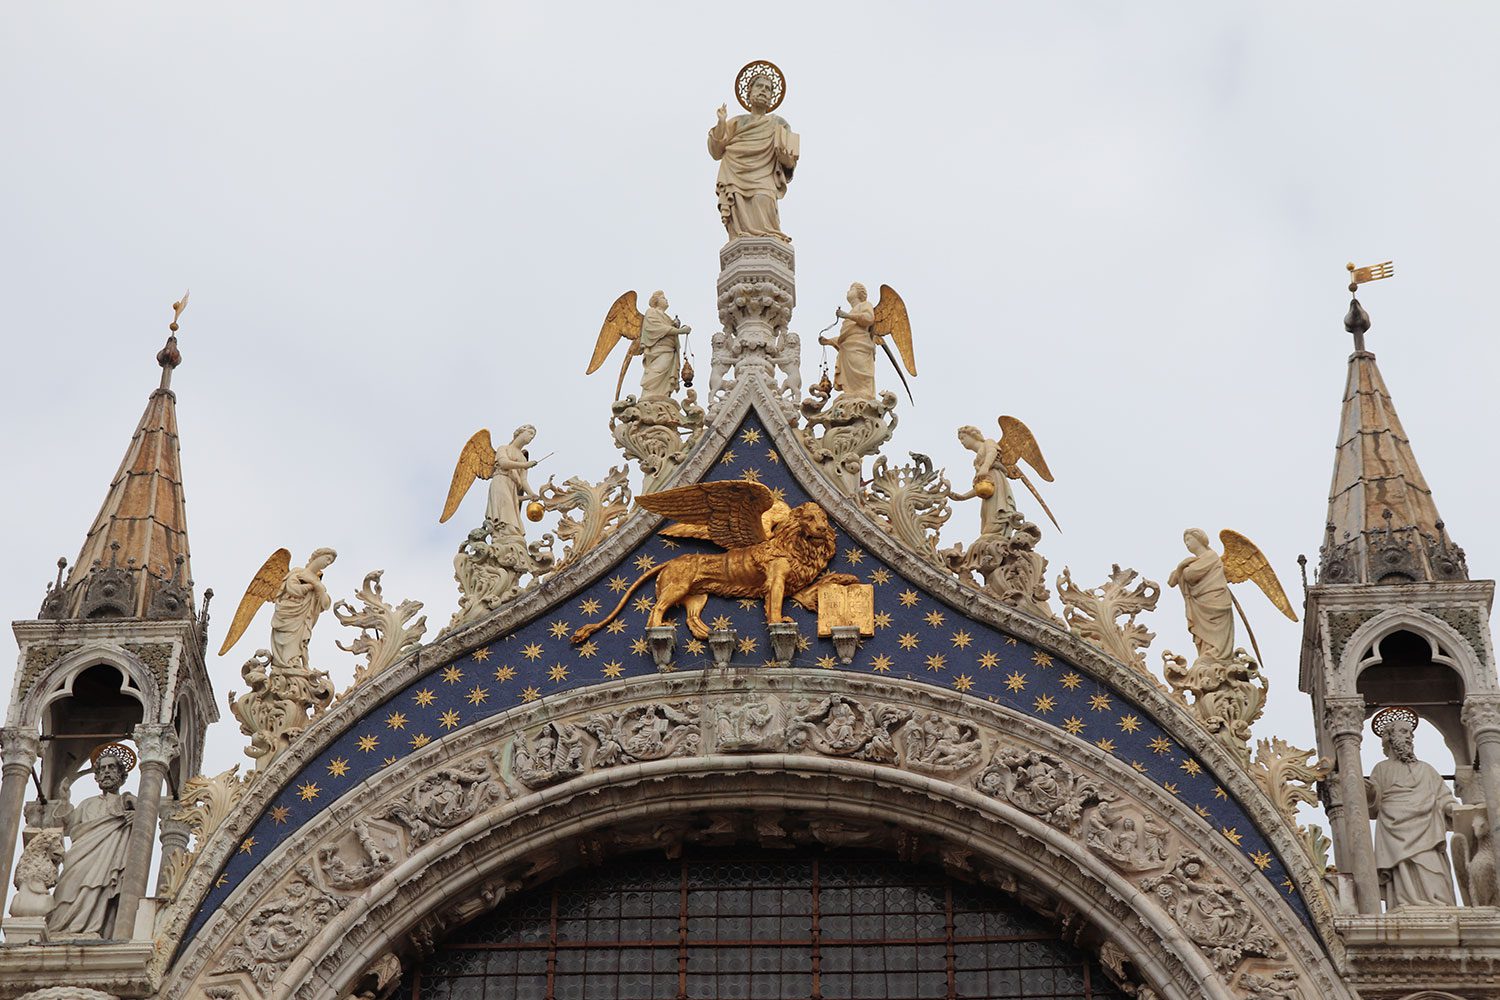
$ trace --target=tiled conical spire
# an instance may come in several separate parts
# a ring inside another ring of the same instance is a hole
[[[1370,326],[1370,318],[1357,299],[1352,299],[1344,326],[1355,337],[1355,351],[1350,355],[1327,518],[1325,543],[1321,551],[1319,583],[1366,584],[1468,579],[1463,553],[1449,538],[1372,353],[1365,349],[1364,336]]]
[[[194,614],[186,515],[182,483],[175,398],[170,386],[172,373],[181,360],[176,341],[177,319],[187,301],[174,304],[173,332],[156,358],[163,370],[159,387],[153,392],[67,580],[50,589],[41,609],[41,618],[190,618]]]

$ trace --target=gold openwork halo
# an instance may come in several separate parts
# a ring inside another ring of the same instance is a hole
[[[765,60],[755,60],[745,65],[736,76],[735,90],[738,103],[747,111],[753,111],[749,102],[749,86],[756,77],[769,77],[773,86],[773,98],[768,110],[775,110],[783,101],[786,91],[786,80],[784,74],[775,64]]]
[[[106,758],[111,758],[120,762],[127,773],[134,769],[137,762],[136,754],[129,746],[115,742],[102,744],[94,749],[89,756],[92,767],[97,770],[100,760]]]
[[[1415,711],[1405,706],[1393,706],[1382,709],[1374,715],[1371,721],[1371,728],[1376,736],[1383,738],[1391,723],[1399,719],[1406,719],[1413,731],[1419,723],[1419,718]]]

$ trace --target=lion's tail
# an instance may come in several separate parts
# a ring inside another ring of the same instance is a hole
[[[582,626],[573,633],[570,640],[573,644],[580,644],[607,625],[620,613],[636,590],[648,580],[656,576],[669,563],[663,563],[645,572],[634,581],[621,597],[614,609],[603,619]]]

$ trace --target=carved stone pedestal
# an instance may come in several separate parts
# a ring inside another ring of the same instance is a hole
[[[798,625],[794,622],[779,622],[769,624],[772,661],[776,666],[786,666],[790,664],[797,650],[799,634]]]
[[[813,386],[810,397],[802,401],[801,409],[806,425],[799,433],[813,461],[850,496],[858,496],[861,492],[864,459],[877,453],[882,445],[890,439],[897,423],[895,393],[882,391],[878,400],[855,399],[843,394],[832,397],[818,386]]]
[[[844,665],[851,664],[857,649],[861,631],[857,625],[837,625],[832,627],[831,636],[838,661]]]
[[[726,668],[730,665],[738,639],[737,631],[730,629],[716,629],[711,632],[707,640],[714,665],[720,668]]]
[[[39,943],[44,939],[46,924],[46,917],[9,917],[0,923],[5,945],[12,945]]]
[[[795,255],[791,245],[773,237],[742,237],[729,241],[720,251],[721,268],[717,286],[721,331],[714,336],[708,403],[711,412],[740,377],[759,377],[779,395],[788,421],[795,420],[801,387],[800,360],[800,338],[786,329],[795,303]]]
[[[632,394],[613,403],[610,425],[614,439],[626,456],[639,464],[643,476],[642,493],[653,492],[670,477],[701,435],[705,416],[703,409],[697,405],[695,390],[689,389],[682,405],[672,398],[639,400]]]
[[[647,628],[647,641],[655,664],[659,670],[669,670],[672,666],[676,635],[676,625],[663,625]]]

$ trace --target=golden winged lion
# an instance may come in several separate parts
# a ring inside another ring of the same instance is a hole
[[[649,579],[656,579],[656,597],[646,627],[660,626],[673,607],[684,606],[689,627],[695,637],[705,639],[711,631],[701,616],[709,597],[764,598],[767,623],[784,622],[783,603],[788,597],[810,610],[816,610],[817,590],[824,585],[858,582],[848,574],[823,574],[835,553],[836,536],[824,510],[812,501],[793,508],[778,500],[767,486],[743,479],[696,484],[638,497],[639,506],[681,522],[663,529],[661,535],[707,539],[725,548],[725,553],[685,553],[645,572],[632,583],[607,617],[579,628],[570,638],[580,644],[615,619],[637,589]]]

